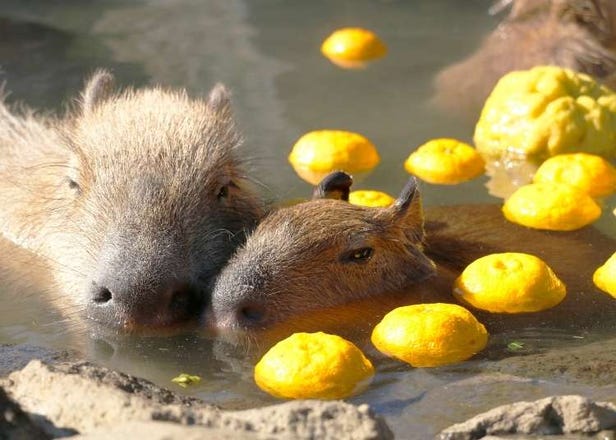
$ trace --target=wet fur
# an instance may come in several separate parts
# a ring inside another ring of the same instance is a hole
[[[119,276],[144,273],[138,281],[144,290],[166,277],[182,276],[200,285],[205,293],[206,286],[263,213],[261,204],[248,183],[238,149],[241,139],[234,125],[227,92],[221,84],[215,87],[207,100],[189,98],[185,91],[160,88],[113,90],[113,78],[107,71],[99,71],[87,83],[78,103],[64,116],[39,115],[28,109],[12,109],[0,102],[0,201],[0,231],[6,238],[40,256],[50,267],[57,286],[50,299],[61,308],[83,309],[88,301],[87,289],[101,271],[112,270]],[[217,195],[226,185],[228,196],[221,200]]]

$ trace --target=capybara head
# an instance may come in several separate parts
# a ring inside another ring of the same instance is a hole
[[[57,148],[66,152],[66,161],[46,165],[51,169],[42,199],[53,198],[53,204],[41,200],[41,214],[46,217],[44,232],[35,241],[35,249],[48,259],[58,283],[62,301],[73,301],[91,319],[105,325],[127,329],[163,327],[185,321],[197,316],[207,295],[210,283],[262,214],[262,207],[248,185],[237,150],[240,140],[233,123],[228,94],[222,85],[215,86],[206,100],[190,99],[185,92],[151,88],[115,92],[112,85],[113,77],[101,70],[87,84],[77,111],[60,124]]]
[[[369,208],[347,203],[351,177],[341,172],[328,175],[316,188],[313,200],[274,211],[264,219],[231,259],[218,278],[213,292],[211,308],[205,315],[206,324],[229,329],[260,329],[284,321],[308,311],[340,305],[352,301],[389,292],[399,291],[432,275],[436,266],[422,253],[424,234],[421,202],[415,179],[411,179],[393,205],[387,208]]]

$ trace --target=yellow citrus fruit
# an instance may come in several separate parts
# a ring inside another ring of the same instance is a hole
[[[487,345],[488,334],[484,326],[467,310],[459,305],[439,303],[406,306],[397,308],[388,313],[374,329],[371,338],[372,342],[377,349],[387,355],[399,359],[416,367],[434,367],[464,361],[483,349]]]
[[[388,194],[379,191],[371,190],[357,190],[350,192],[349,197],[349,203],[356,205],[370,207],[387,207],[391,205],[396,200]]]
[[[545,183],[535,183],[520,187],[507,199],[503,207],[504,215],[509,221],[533,228],[540,229],[566,231],[578,229],[591,223],[601,216],[601,208],[588,194],[574,187],[565,184]]]
[[[485,163],[475,149],[469,145],[454,139],[443,138],[430,141],[421,146],[408,157],[404,164],[407,171],[427,182],[438,184],[457,184],[474,178],[484,172]]]
[[[341,67],[350,68],[363,67],[367,61],[371,61],[384,56],[387,51],[386,46],[376,34],[369,30],[361,28],[352,27],[337,30],[330,35],[322,44],[321,49],[322,54],[334,63]]]
[[[276,397],[294,399],[341,399],[360,391],[368,385],[375,371],[371,363],[355,345],[339,336],[318,332],[316,333],[296,333],[274,345],[255,366],[254,377],[257,384],[261,389]]]
[[[562,301],[566,294],[566,287],[543,260],[535,256],[522,253],[502,253],[488,255],[476,260],[468,266],[456,280],[454,284],[454,295],[463,302],[476,308],[496,313],[520,313],[541,311],[553,307]]]
[[[527,70],[510,72],[501,78],[486,101],[475,129],[474,139],[476,147],[481,154],[495,159],[517,157],[546,158],[557,154],[583,152],[611,157],[616,153],[616,94],[587,75],[554,66],[540,66]]]
[[[596,270],[593,276],[593,281],[596,286],[600,289],[608,293],[616,299],[616,253],[614,253],[605,263]]]
[[[356,177],[373,169],[379,163],[380,158],[374,145],[362,135],[351,132],[339,130],[321,130],[310,132],[304,135],[295,143],[289,156],[289,161],[299,176],[311,184],[316,185],[328,174],[333,171],[342,170],[352,174]]]
[[[610,195],[616,191],[616,168],[601,156],[593,155],[585,153],[572,153],[566,154],[558,155],[548,159],[540,166],[534,176],[533,181],[537,183],[547,182],[568,184],[576,187],[586,192],[592,197],[602,197]]]

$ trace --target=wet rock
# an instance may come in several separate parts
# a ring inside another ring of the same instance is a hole
[[[21,408],[18,404],[11,399],[1,387],[0,389],[0,440],[46,440],[50,438],[43,430],[39,428]]]
[[[111,428],[144,429],[142,425],[125,425],[136,422],[172,422],[185,425],[197,425],[241,436],[248,435],[259,438],[286,438],[387,439],[392,438],[391,432],[382,420],[373,414],[367,406],[356,406],[338,401],[295,401],[258,409],[239,411],[223,411],[194,398],[182,396],[155,385],[149,381],[97,366],[87,362],[62,362],[51,365],[34,359],[25,367],[0,380],[0,386],[4,386],[10,394],[28,412],[42,415],[57,427],[73,429],[83,434],[100,435],[92,438],[123,438],[120,436],[101,437]],[[171,435],[167,438],[186,438],[183,434]],[[208,438],[221,438],[213,434]]]
[[[581,396],[572,395],[551,397],[531,402],[519,402],[495,408],[485,413],[476,416],[465,422],[454,425],[444,430],[438,435],[438,439],[449,440],[470,440],[484,438],[489,435],[525,434],[544,435],[567,434],[591,434],[599,431],[616,429],[616,405],[605,402],[593,402]]]

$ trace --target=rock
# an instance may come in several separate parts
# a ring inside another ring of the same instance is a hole
[[[311,439],[393,439],[393,435],[382,418],[375,416],[367,405],[356,406],[339,401],[300,400],[262,408],[234,412],[228,414],[241,419],[250,420],[255,431],[268,438]]]
[[[262,408],[240,411],[223,411],[194,398],[182,396],[157,386],[148,381],[85,362],[61,362],[50,365],[34,359],[23,369],[12,373],[0,383],[26,411],[42,415],[57,427],[73,429],[83,434],[100,435],[92,438],[122,438],[121,434],[115,437],[99,437],[121,425],[128,429],[147,429],[142,425],[130,425],[130,423],[160,421],[188,425],[198,425],[232,435],[272,438],[390,439],[394,437],[385,422],[373,414],[366,405],[356,406],[339,401],[294,401]],[[168,438],[185,438],[184,434],[179,435]],[[217,438],[217,431],[213,431],[211,438]]]
[[[603,430],[616,428],[616,405],[605,402],[593,402],[581,396],[570,395],[549,397],[532,402],[519,402],[498,407],[476,416],[465,422],[454,425],[442,431],[437,437],[443,440],[470,440],[484,438],[488,435],[525,434],[546,435],[563,434],[590,434]]]
[[[87,434],[71,437],[71,440],[105,440],[146,438],[149,440],[170,440],[174,439],[189,440],[245,440],[254,439],[256,435],[242,434],[229,430],[196,426],[188,426],[165,422],[159,422],[153,421],[149,422],[137,421],[120,424],[117,426],[99,428]]]
[[[11,399],[1,387],[0,389],[0,440],[46,440],[50,438],[43,430],[39,428],[21,408],[18,404]]]

